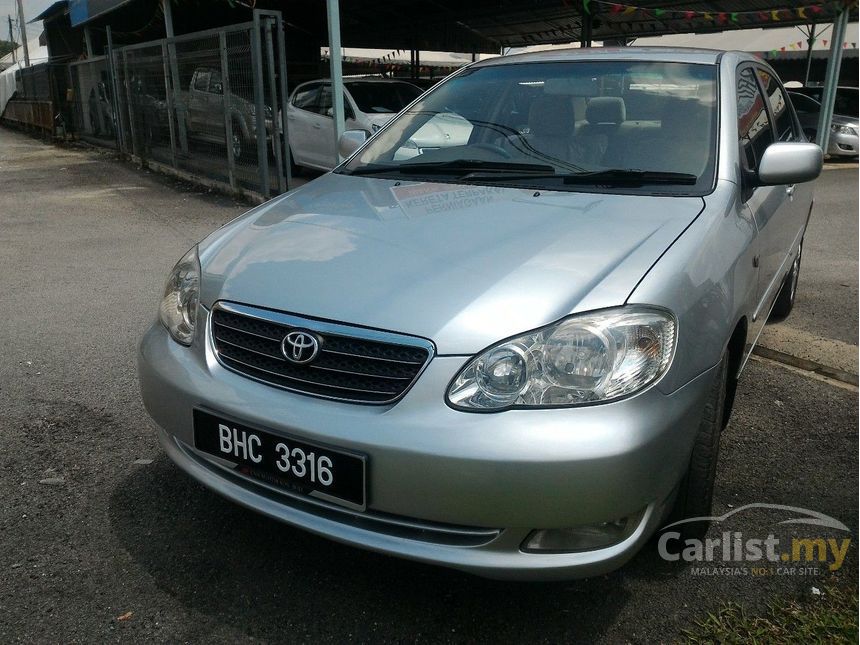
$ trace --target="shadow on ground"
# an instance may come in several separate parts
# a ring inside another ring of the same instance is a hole
[[[392,558],[344,546],[292,528],[239,507],[198,486],[161,455],[151,466],[131,472],[116,488],[111,501],[111,522],[121,543],[161,589],[177,599],[190,612],[200,612],[252,637],[277,639],[288,633],[310,638],[448,639],[483,640],[488,637],[566,639],[595,641],[613,622],[628,599],[623,576],[673,576],[672,567],[659,559],[652,549],[644,551],[620,573],[588,580],[560,583],[516,583],[486,580],[458,572]]]

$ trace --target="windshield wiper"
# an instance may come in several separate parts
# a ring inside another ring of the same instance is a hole
[[[552,166],[540,164],[492,161],[473,159],[460,159],[442,162],[420,162],[384,165],[371,165],[360,167],[350,171],[350,175],[395,174],[446,174],[458,176],[479,171],[495,177],[495,173],[522,173],[529,177],[536,175],[552,174],[553,170]]]
[[[634,185],[651,184],[695,185],[699,178],[695,175],[686,173],[632,169],[609,169],[599,171],[564,175],[564,184],[586,184],[609,185],[630,184]]]
[[[646,171],[635,169],[612,169],[600,171],[577,173],[548,173],[544,174],[534,173],[487,173],[480,171],[470,173],[460,178],[464,181],[523,181],[543,179],[556,179],[567,185],[618,185],[639,186],[649,184],[695,185],[699,179],[694,175],[685,173],[654,171]]]

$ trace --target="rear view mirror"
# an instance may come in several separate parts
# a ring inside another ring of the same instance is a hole
[[[342,158],[346,158],[352,155],[368,138],[368,133],[364,130],[346,130],[341,136],[338,143],[338,153]]]
[[[822,169],[823,161],[823,151],[818,145],[812,143],[790,142],[777,142],[767,147],[759,164],[758,173],[758,183],[762,185],[777,185],[801,183],[811,181],[818,177]]]

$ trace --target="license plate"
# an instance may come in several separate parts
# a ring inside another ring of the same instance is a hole
[[[323,499],[361,510],[365,509],[365,457],[274,434],[194,409],[194,439],[196,449],[233,463],[237,471],[270,484],[296,492]]]

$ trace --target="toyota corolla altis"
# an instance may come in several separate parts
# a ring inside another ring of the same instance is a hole
[[[728,419],[739,375],[766,320],[788,315],[795,299],[804,233],[813,209],[810,183],[821,172],[821,149],[806,141],[785,90],[770,67],[749,55],[701,50],[626,48],[543,52],[483,61],[464,68],[410,105],[367,142],[361,132],[346,132],[340,152],[350,157],[332,172],[264,204],[209,235],[182,257],[169,277],[157,320],[140,343],[139,370],[143,397],[166,453],[191,476],[231,500],[284,522],[351,545],[495,577],[539,579],[591,576],[623,565],[666,521],[709,515],[721,432]],[[452,126],[457,132],[421,146],[422,130],[443,132]],[[704,531],[703,523],[682,524],[689,534]]]

